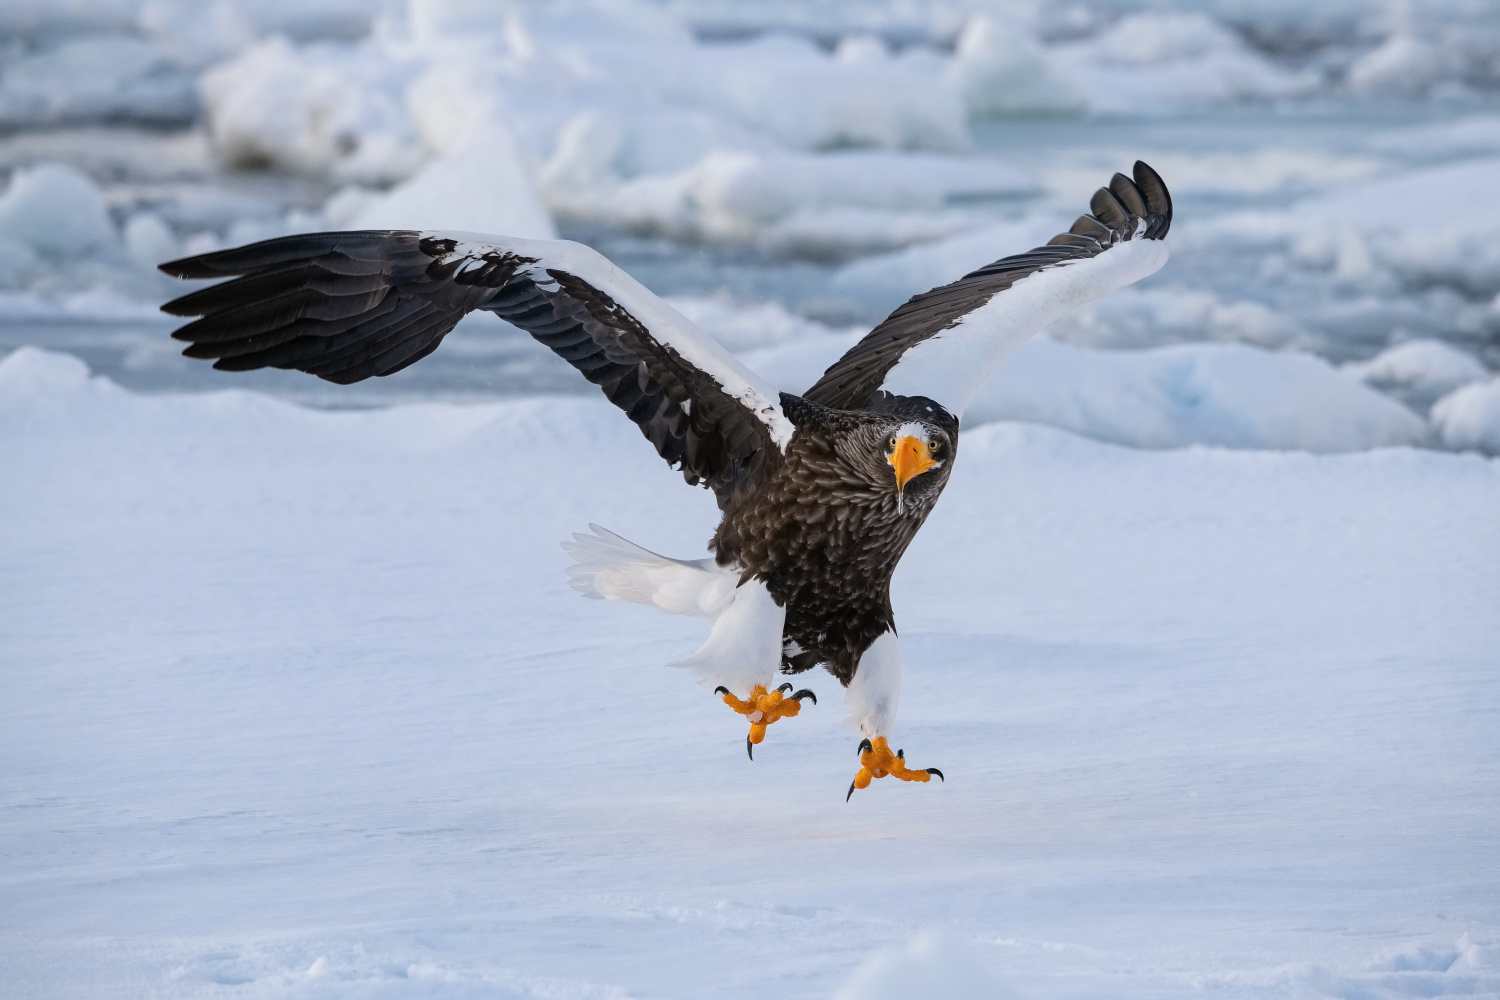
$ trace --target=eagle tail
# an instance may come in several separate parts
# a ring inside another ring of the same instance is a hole
[[[717,566],[713,560],[679,560],[657,554],[595,524],[589,524],[591,533],[576,533],[561,545],[575,560],[567,569],[570,585],[588,598],[653,605],[669,613],[714,618],[721,611],[731,596],[738,581],[737,572]]]

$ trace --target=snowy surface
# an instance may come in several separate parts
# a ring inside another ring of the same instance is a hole
[[[674,482],[635,431],[602,402],[562,399],[337,413],[309,410],[248,392],[146,397],[121,390],[68,357],[26,349],[0,363],[0,592],[6,697],[0,705],[0,943],[7,996],[832,997],[972,995],[976,981],[1017,997],[1376,997],[1500,995],[1500,682],[1493,665],[1500,634],[1500,464],[1474,456],[1389,448],[1342,456],[1196,449],[1139,452],[1013,423],[969,431],[949,493],[896,575],[894,597],[908,660],[899,746],[948,774],[947,784],[874,788],[842,801],[856,762],[835,683],[814,676],[822,704],[774,728],[753,764],[744,758],[741,720],[667,663],[695,647],[702,623],[581,599],[567,586],[557,542],[592,519],[668,554],[698,555],[714,520],[712,498]]]
[[[908,997],[1500,997],[1499,684],[1500,322],[1500,15],[1484,0],[1014,3],[884,0],[6,0],[0,12],[0,805],[0,995],[27,997]],[[1161,170],[1177,200],[1166,269],[1078,311],[1022,347],[975,398],[953,487],[895,581],[908,678],[898,744],[949,775],[941,787],[881,787],[842,803],[855,760],[835,685],[745,761],[738,719],[667,664],[699,645],[702,624],[576,599],[555,543],[594,520],[671,555],[699,556],[715,515],[568,366],[492,315],[467,318],[432,357],[394,377],[342,388],[285,371],[225,375],[182,358],[156,305],[188,288],[154,270],[162,260],[298,231],[404,224],[576,239],[602,251],[778,388],[801,389],[901,300],[1066,228],[1101,182],[1139,157]]]

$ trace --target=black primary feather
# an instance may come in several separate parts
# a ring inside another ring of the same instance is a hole
[[[443,235],[403,231],[361,231],[295,235],[165,263],[160,270],[180,278],[229,278],[179,297],[161,308],[174,316],[200,317],[172,334],[188,343],[185,356],[214,360],[217,369],[241,371],[267,367],[298,369],[340,385],[395,373],[433,352],[464,315],[478,308],[490,311],[525,330],[575,368],[633,420],[663,459],[680,468],[687,482],[713,487],[722,506],[758,481],[781,455],[765,424],[707,373],[699,370],[585,277],[545,266],[536,258]]]

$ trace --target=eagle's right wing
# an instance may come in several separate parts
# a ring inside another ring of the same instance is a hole
[[[467,311],[487,309],[526,331],[580,371],[635,422],[663,458],[680,469],[689,483],[713,487],[722,505],[778,464],[794,429],[779,406],[778,393],[694,324],[591,248],[565,241],[537,241],[448,232],[362,231],[295,235],[165,263],[160,269],[178,278],[232,278],[187,294],[161,307],[172,315],[202,317],[174,331],[188,357],[214,359],[216,368],[234,371],[270,367],[298,369],[342,385],[399,371],[433,351]]]
[[[1172,203],[1168,190],[1155,170],[1137,160],[1133,180],[1119,173],[1092,197],[1090,212],[1044,246],[996,261],[956,281],[911,298],[844,355],[803,397],[836,409],[862,409],[879,391],[905,396],[926,396],[959,418],[981,384],[1016,347],[1055,320],[1083,304],[1157,271],[1169,257],[1163,240],[1172,222]]]

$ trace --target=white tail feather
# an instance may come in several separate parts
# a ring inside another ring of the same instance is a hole
[[[576,561],[567,570],[571,586],[590,598],[653,605],[670,613],[715,618],[731,598],[738,581],[738,572],[718,566],[712,559],[686,561],[669,558],[647,550],[596,524],[589,524],[592,534],[576,533],[561,545]]]

